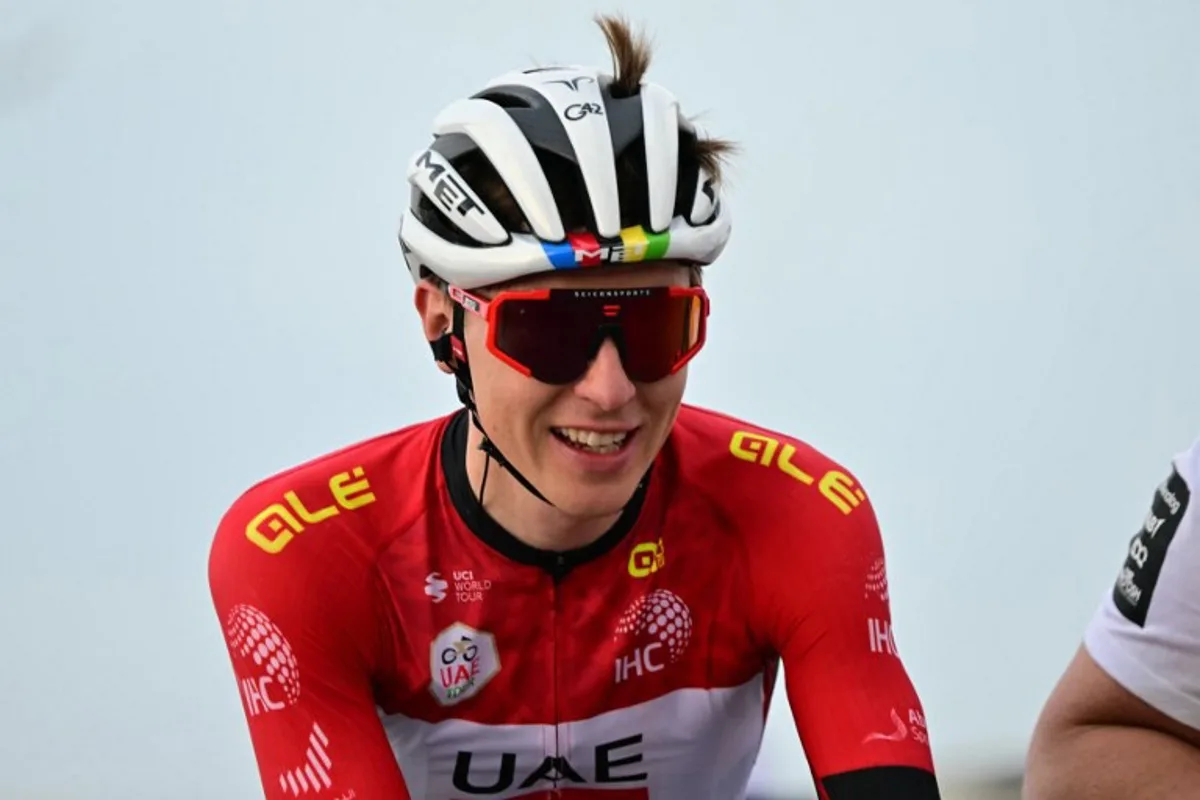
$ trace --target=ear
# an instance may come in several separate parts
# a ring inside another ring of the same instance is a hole
[[[414,292],[414,304],[421,319],[423,332],[428,342],[435,342],[452,329],[453,319],[453,302],[442,288],[429,279],[423,279],[417,285]],[[438,360],[437,365],[445,374],[453,374],[453,364]]]

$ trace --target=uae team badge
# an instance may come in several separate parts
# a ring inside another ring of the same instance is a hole
[[[459,703],[477,694],[501,668],[493,634],[479,631],[461,622],[456,622],[437,635],[430,646],[431,691],[440,704],[447,706]]]

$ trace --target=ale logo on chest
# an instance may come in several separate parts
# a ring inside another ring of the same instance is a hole
[[[430,646],[430,669],[431,675],[430,690],[439,703],[445,706],[454,705],[475,695],[499,672],[501,666],[493,634],[479,631],[464,623],[456,622],[437,635]]]

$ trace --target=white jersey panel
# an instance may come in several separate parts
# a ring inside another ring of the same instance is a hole
[[[1092,658],[1121,685],[1159,711],[1200,731],[1200,509],[1192,495],[1200,480],[1200,439],[1189,448],[1175,457],[1169,474],[1155,490],[1149,514],[1133,538],[1112,592],[1105,597],[1085,632],[1085,645]]]
[[[596,717],[554,725],[488,725],[455,718],[431,724],[399,714],[380,716],[411,795],[432,800],[479,796],[499,800],[559,789],[596,790],[621,798],[644,797],[650,800],[737,800],[745,796],[751,772],[758,754],[765,724],[763,675],[759,675],[740,687],[715,689],[683,688],[641,704],[603,713]]]

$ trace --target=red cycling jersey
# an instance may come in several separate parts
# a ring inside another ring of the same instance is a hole
[[[560,554],[537,550],[517,540],[486,515],[469,486],[464,465],[468,420],[464,411],[357,444],[270,478],[244,493],[222,519],[211,550],[209,574],[214,602],[225,632],[267,798],[585,798],[718,799],[745,797],[780,659],[799,736],[822,800],[939,797],[921,703],[895,650],[880,533],[870,501],[851,474],[809,445],[709,411],[684,405],[663,450],[619,522],[592,545]]]

